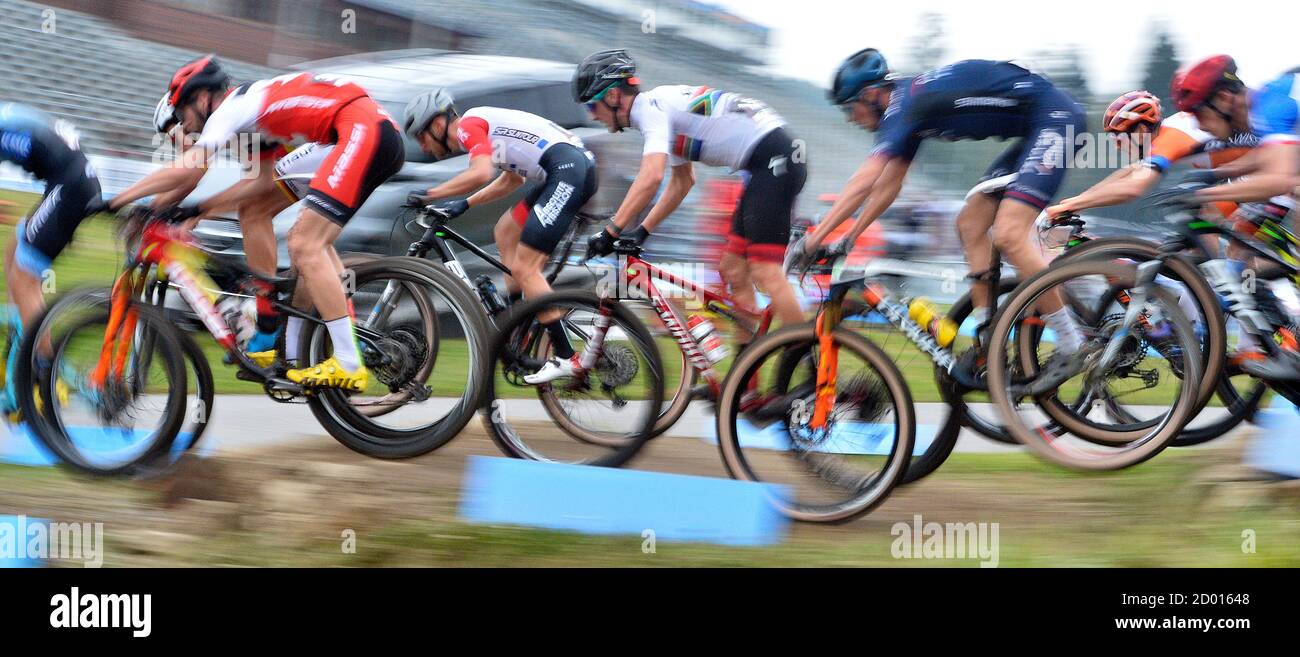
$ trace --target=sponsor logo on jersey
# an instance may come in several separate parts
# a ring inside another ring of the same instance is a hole
[[[1013,99],[997,97],[965,97],[954,100],[954,108],[983,107],[1013,107],[1018,105],[1019,101]]]
[[[512,138],[520,140],[530,144],[536,144],[541,138],[540,136],[521,130],[505,127],[495,127],[492,133],[495,136],[499,136]]]
[[[267,107],[266,113],[268,114],[283,110],[306,108],[311,109],[320,109],[330,107],[337,103],[336,99],[318,97],[314,96],[295,96],[274,102]]]

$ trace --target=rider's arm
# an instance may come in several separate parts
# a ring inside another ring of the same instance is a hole
[[[806,241],[806,248],[810,251],[818,247],[832,231],[861,207],[879,179],[886,166],[893,158],[883,154],[877,154],[868,158],[851,177],[828,212],[812,234]]]
[[[480,189],[490,182],[497,173],[490,155],[471,156],[469,167],[463,172],[449,180],[429,190],[427,195],[433,199],[465,195]]]
[[[1161,174],[1155,169],[1145,164],[1138,163],[1117,171],[1092,187],[1076,196],[1064,200],[1047,210],[1049,215],[1056,215],[1069,212],[1078,212],[1093,208],[1115,205],[1132,201],[1142,197],[1160,178]]]
[[[260,166],[258,176],[250,178],[242,178],[232,186],[206,199],[199,204],[199,208],[203,214],[208,214],[237,209],[240,204],[249,199],[273,191],[275,187],[274,166]]]
[[[1289,194],[1300,182],[1300,142],[1295,143],[1271,143],[1258,148],[1257,170],[1236,182],[1215,186],[1201,191],[1196,194],[1197,199],[1204,202],[1227,201],[1262,201],[1278,195]]]
[[[672,166],[668,184],[641,225],[646,231],[651,232],[670,214],[676,210],[695,184],[693,165],[689,160],[679,165]]]
[[[844,236],[845,244],[853,245],[864,230],[889,208],[897,198],[910,165],[907,161],[898,158],[894,158],[889,160],[873,187],[866,205],[853,228]]]
[[[662,182],[667,158],[667,153],[648,153],[643,156],[640,168],[623,201],[611,221],[621,230],[625,229],[644,209],[652,201]]]
[[[488,185],[469,197],[467,201],[471,207],[492,202],[508,195],[516,190],[525,183],[525,178],[513,172],[504,172]]]
[[[198,184],[206,172],[208,153],[203,147],[195,146],[185,151],[182,156],[169,164],[147,175],[111,199],[107,209],[114,211],[142,198],[163,192],[175,191],[181,199],[190,193]]]

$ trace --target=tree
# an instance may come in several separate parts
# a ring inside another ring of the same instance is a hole
[[[1147,58],[1144,77],[1142,82],[1143,88],[1159,96],[1165,108],[1167,114],[1173,111],[1173,107],[1169,92],[1171,79],[1180,66],[1180,64],[1172,37],[1164,26],[1157,25],[1153,31],[1155,35],[1153,47]]]
[[[1083,66],[1083,59],[1081,51],[1078,45],[1073,44],[1060,51],[1048,54],[1044,58],[1046,62],[1045,71],[1055,86],[1067,92],[1078,102],[1088,106],[1091,102],[1092,96],[1086,72]]]
[[[944,42],[945,34],[943,15],[937,12],[924,12],[918,17],[918,32],[909,42],[910,44],[901,67],[896,67],[897,71],[910,75],[916,74],[936,68],[942,64],[947,48]]]

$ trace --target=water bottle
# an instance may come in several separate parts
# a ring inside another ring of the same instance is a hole
[[[716,330],[711,321],[698,315],[691,315],[688,319],[687,327],[696,342],[701,348],[706,358],[710,363],[716,364],[728,356],[728,349],[722,339],[717,335]]]
[[[936,308],[923,296],[912,300],[908,306],[909,317],[915,322],[925,328],[941,347],[947,347],[953,342],[957,334],[958,326],[944,315],[939,314]]]
[[[488,276],[481,274],[475,278],[475,283],[477,290],[484,305],[490,315],[495,316],[505,309],[507,305],[499,293],[498,289]]]

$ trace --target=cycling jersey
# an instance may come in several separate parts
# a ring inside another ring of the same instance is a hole
[[[727,167],[734,171],[746,168],[753,149],[769,132],[785,125],[784,119],[763,102],[737,94],[702,86],[666,85],[638,94],[629,113],[632,127],[642,133],[644,140],[643,154],[668,153],[670,165],[677,166],[689,161],[698,161],[706,165]]]
[[[1250,119],[1252,129],[1258,136],[1262,143],[1300,144],[1300,130],[1297,125],[1300,121],[1300,68],[1289,71],[1252,94]]]
[[[566,143],[583,150],[583,144],[580,138],[545,118],[523,111],[491,107],[475,107],[464,112],[458,125],[457,138],[471,158],[483,156],[491,157],[495,168],[516,173],[530,180],[545,181],[547,177],[546,170],[541,164],[545,152],[554,145]]]
[[[1226,140],[1219,139],[1201,127],[1195,115],[1189,112],[1179,112],[1165,118],[1152,141],[1151,152],[1144,162],[1146,166],[1162,173],[1175,163],[1191,157],[1193,166],[1200,168],[1212,168],[1239,158],[1259,143],[1258,137],[1250,132],[1238,133]]]
[[[71,124],[51,118],[31,107],[4,102],[0,107],[0,161],[13,163],[47,184],[40,202],[16,228],[15,262],[32,276],[41,277],[51,266],[53,261],[70,242],[76,229],[87,214],[87,207],[101,197],[101,189],[93,168],[80,150],[77,131]]]
[[[1064,179],[1065,171],[1081,144],[1076,137],[1086,131],[1086,114],[1080,105],[1041,76],[1010,62],[983,60],[965,60],[898,81],[881,119],[873,155],[912,161],[924,139],[936,139],[945,141],[1020,138],[986,171],[986,178],[1015,174],[1015,180],[1005,189],[1006,196],[1042,209],[1049,204]]]
[[[275,141],[302,141],[332,143],[339,138],[334,125],[338,112],[353,101],[369,96],[359,85],[309,73],[300,73],[281,76],[240,86],[230,92],[207,120],[203,132],[195,144],[210,150],[216,150],[238,134],[259,133]]]
[[[72,125],[62,120],[56,120],[31,107],[14,103],[0,103],[0,162],[10,162],[30,173],[40,181],[61,175],[80,154],[78,133]]]

